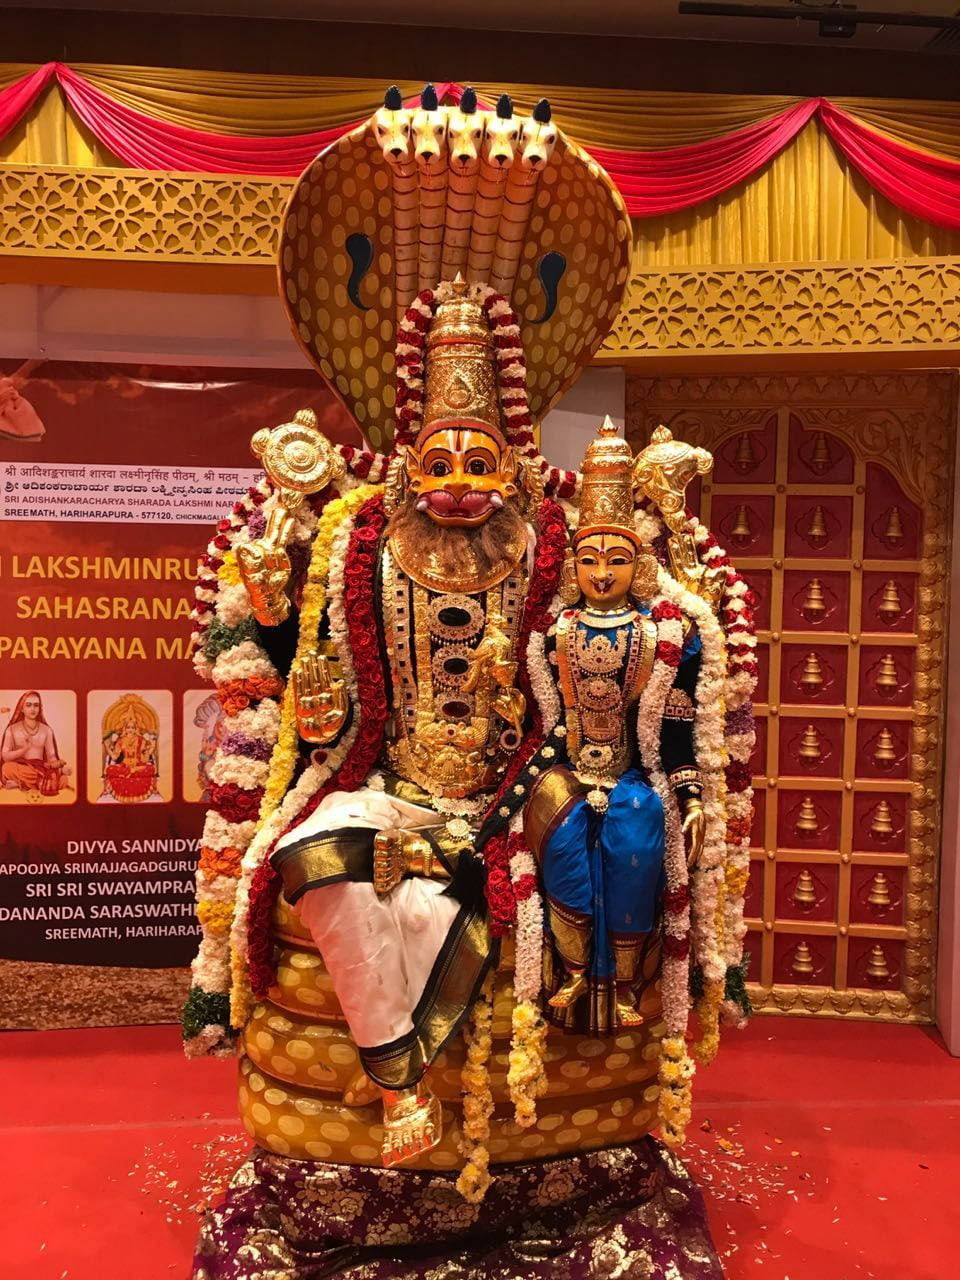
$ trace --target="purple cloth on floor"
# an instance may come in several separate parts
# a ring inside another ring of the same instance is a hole
[[[722,1280],[723,1272],[709,1234],[702,1196],[680,1162],[649,1136],[627,1146],[493,1169],[496,1176],[481,1206],[468,1205],[455,1190],[456,1174],[296,1161],[258,1150],[234,1177],[223,1205],[206,1213],[194,1262],[193,1280],[320,1280],[331,1275],[357,1280],[561,1280]]]

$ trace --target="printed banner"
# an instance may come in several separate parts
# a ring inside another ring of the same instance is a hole
[[[206,796],[205,768],[222,730],[219,702],[195,675],[187,656],[194,568],[215,523],[260,473],[250,465],[249,439],[257,429],[291,420],[297,410],[309,405],[332,440],[360,443],[353,422],[318,377],[307,372],[201,370],[35,361],[22,365],[0,360],[0,763],[0,1027],[41,1027],[98,1025],[175,1020],[186,992],[188,965],[200,936],[193,915],[193,879]]]

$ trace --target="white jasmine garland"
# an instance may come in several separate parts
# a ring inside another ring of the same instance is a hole
[[[218,752],[206,770],[211,781],[219,785],[232,783],[245,789],[253,789],[265,784],[269,770],[268,760],[258,760],[242,755],[222,754]]]
[[[240,823],[229,822],[218,813],[211,809],[206,814],[201,840],[202,844],[219,851],[228,847],[245,848],[252,838],[257,825],[253,820]]]
[[[271,746],[275,743],[279,732],[281,713],[279,702],[273,698],[264,699],[255,706],[246,708],[238,712],[231,720],[230,729],[249,738],[261,740]]]
[[[694,724],[695,757],[701,769],[705,826],[703,849],[697,866],[690,877],[692,901],[691,926],[692,960],[702,965],[705,978],[721,982],[725,973],[725,963],[717,933],[717,913],[726,860],[725,769],[727,754],[724,739],[724,700],[726,669],[726,651],[722,630],[709,606],[661,569],[659,579],[663,594],[696,621],[701,642],[701,662],[696,694],[697,709]]]
[[[560,721],[561,709],[559,694],[546,657],[546,635],[540,631],[531,631],[527,648],[527,666],[532,690],[540,712],[544,735],[549,735]],[[553,604],[549,614],[553,617]]]
[[[660,731],[667,697],[675,679],[676,669],[657,658],[639,701],[637,715],[637,736],[642,760],[652,787],[660,799],[663,808],[665,835],[665,871],[668,891],[683,888],[688,882],[686,856],[677,801],[664,773],[660,753]],[[689,1009],[688,958],[663,955],[661,986],[664,1019],[669,1036],[685,1035]],[[665,931],[680,940],[688,936],[690,925],[689,907],[679,912],[665,912],[664,923]],[[657,626],[658,640],[683,647],[683,623],[676,619],[663,619]],[[661,596],[651,602],[651,610],[655,609],[665,598]]]
[[[517,920],[515,931],[514,995],[517,1002],[534,1002],[540,994],[542,980],[543,924],[544,920],[542,900],[539,891],[535,889],[529,896],[517,902]],[[523,847],[511,856],[509,864],[511,882],[514,886],[524,876],[537,877],[537,869],[532,853]],[[523,824],[522,813],[517,813],[511,820],[508,830],[511,835],[521,834]]]
[[[269,679],[277,676],[276,668],[262,647],[251,640],[246,640],[222,652],[217,658],[213,666],[213,677],[216,684],[226,684],[232,681],[250,679]]]
[[[245,585],[241,582],[235,584],[223,583],[217,598],[215,613],[218,620],[226,627],[234,627],[252,615],[252,607],[250,598]]]

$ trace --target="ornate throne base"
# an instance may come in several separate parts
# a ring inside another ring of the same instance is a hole
[[[301,1160],[320,1160],[349,1165],[379,1166],[382,1133],[379,1092],[368,1084],[320,956],[299,921],[282,900],[276,916],[276,942],[279,948],[278,984],[255,1010],[244,1034],[240,1073],[239,1102],[241,1120],[257,1144],[268,1152]],[[648,1134],[655,1121],[660,1037],[663,1033],[656,976],[657,955],[650,955],[647,985],[637,1005],[648,1019],[643,1027],[603,1040],[551,1030],[546,1065],[548,1090],[539,1101],[536,1126],[525,1131],[513,1123],[506,1085],[512,1004],[512,948],[506,944],[495,980],[491,1086],[497,1109],[491,1123],[490,1164],[509,1164],[632,1142]],[[444,1133],[440,1144],[404,1168],[459,1170],[460,1078],[465,1052],[461,1037],[455,1037],[432,1067],[427,1079],[443,1106]]]
[[[537,1126],[523,1131],[514,1122],[505,1084],[512,1009],[512,951],[505,947],[495,986],[491,1083],[497,1105],[489,1143],[494,1180],[482,1205],[470,1205],[456,1191],[463,1044],[458,1036],[434,1064],[429,1079],[443,1106],[443,1141],[414,1163],[388,1170],[380,1167],[380,1095],[358,1101],[359,1060],[319,955],[297,919],[281,900],[275,922],[280,958],[277,984],[246,1027],[240,1070],[240,1112],[259,1149],[235,1176],[223,1205],[207,1214],[199,1238],[192,1280],[313,1280],[332,1275],[358,1280],[515,1280],[580,1280],[587,1275],[649,1280],[721,1280],[723,1274],[709,1235],[702,1198],[679,1161],[647,1134],[655,1120],[660,1023],[655,956],[650,956],[647,986],[638,1004],[648,1019],[643,1028],[605,1040],[550,1031],[547,1066],[548,1092],[539,1102]]]

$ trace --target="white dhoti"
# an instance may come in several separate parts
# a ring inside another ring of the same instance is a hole
[[[377,895],[371,882],[349,879],[307,888],[294,904],[320,952],[353,1037],[369,1070],[366,1051],[377,1061],[390,1046],[407,1047],[416,1037],[414,1014],[422,1000],[441,951],[462,912],[461,904],[443,893],[444,883],[418,878],[405,878],[387,895]],[[324,798],[313,813],[278,842],[272,857],[282,867],[284,851],[344,830],[420,829],[438,826],[438,816],[430,810],[370,787],[353,792],[335,792]],[[375,1079],[392,1086],[397,1083],[370,1070]]]

